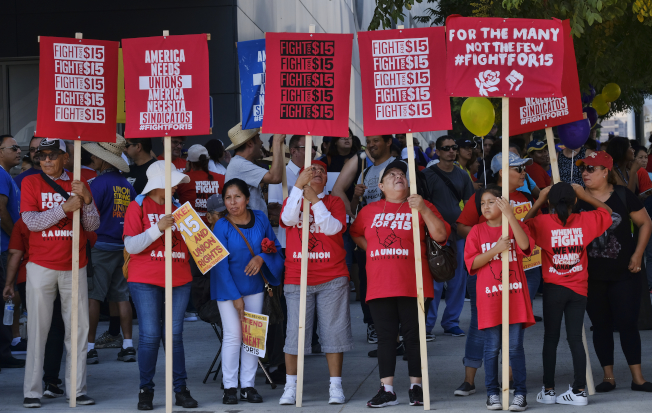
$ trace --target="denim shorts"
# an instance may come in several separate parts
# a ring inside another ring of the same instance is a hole
[[[316,308],[319,340],[324,353],[339,353],[351,350],[353,346],[349,300],[350,290],[348,277],[339,277],[329,282],[313,286],[307,286],[305,331],[306,335],[304,353],[310,355],[312,347],[312,334]],[[300,285],[285,284],[284,293],[287,305],[287,331],[284,349],[286,354],[298,355],[299,306],[300,296]]]

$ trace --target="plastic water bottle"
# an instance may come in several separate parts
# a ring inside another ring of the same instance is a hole
[[[4,311],[3,325],[11,325],[13,324],[14,304],[13,304],[11,299],[9,299],[5,304]]]

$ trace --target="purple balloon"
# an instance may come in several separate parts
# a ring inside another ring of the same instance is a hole
[[[591,128],[593,128],[597,122],[598,119],[598,115],[596,110],[592,107],[583,107],[583,112],[587,114],[587,119],[589,120]]]
[[[596,95],[596,91],[594,87],[590,84],[589,85],[589,92],[588,94],[582,93],[582,102],[585,104],[589,104],[592,102]]]
[[[591,126],[588,119],[582,119],[577,121],[557,126],[558,133],[561,143],[570,149],[579,149],[588,139],[590,134]]]

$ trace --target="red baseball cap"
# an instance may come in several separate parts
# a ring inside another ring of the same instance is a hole
[[[611,171],[613,167],[613,159],[607,152],[603,151],[596,151],[587,156],[583,159],[581,159],[575,162],[577,166],[585,165],[594,166],[602,166]]]

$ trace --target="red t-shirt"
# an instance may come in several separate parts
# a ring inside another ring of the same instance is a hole
[[[29,261],[29,242],[30,232],[21,217],[14,225],[10,239],[8,248],[24,252],[22,260],[18,270],[18,274],[16,283],[19,284],[26,282],[26,266]]]
[[[128,268],[129,282],[142,283],[165,287],[165,235],[163,234],[140,254],[131,254]],[[124,228],[124,236],[135,236],[140,234],[157,224],[161,216],[165,215],[165,205],[160,205],[152,200],[149,196],[145,196],[141,208],[135,200],[131,202],[125,215]],[[176,226],[172,225],[172,251],[173,257],[172,261],[173,287],[180,286],[192,281],[189,263],[190,256],[186,245]],[[172,213],[176,210],[176,206],[172,205]]]
[[[46,230],[30,233],[30,250],[31,262],[49,269],[61,271],[70,271],[72,267],[72,222],[73,212],[69,212],[65,218]],[[42,212],[56,207],[65,203],[65,199],[43,180],[40,174],[27,176],[22,182],[21,199],[21,213],[31,211]],[[87,238],[85,232],[80,231],[79,249],[80,269],[87,265],[86,246]],[[55,181],[65,192],[72,193],[72,180],[57,180]],[[82,179],[89,192],[88,184]]]
[[[172,163],[179,173],[180,172],[185,173],[184,171],[186,170],[187,160],[181,157],[175,159],[174,160],[173,158]],[[162,154],[157,157],[157,160],[165,160],[164,154]]]
[[[551,178],[542,166],[535,162],[530,165],[526,166],[526,171],[528,174],[534,181],[539,188],[542,189],[551,185]]]
[[[457,220],[457,222],[468,226],[473,226],[480,223],[486,222],[486,218],[482,215],[478,213],[475,198],[476,194],[474,193],[465,204],[465,206]],[[509,194],[510,202],[514,208],[514,212],[518,219],[523,219],[521,212],[527,212],[532,207],[532,203],[528,199],[521,191],[515,191]],[[527,210],[517,208],[523,204],[527,204]],[[540,211],[536,213],[539,215]]]
[[[649,176],[648,172],[643,168],[639,168],[637,172],[639,193],[642,193],[650,189],[652,189],[652,181]]]
[[[390,297],[417,297],[414,247],[412,225],[412,212],[407,203],[394,203],[379,200],[362,208],[350,228],[351,237],[365,237],[367,242],[366,258],[367,290],[366,300]],[[434,298],[433,282],[426,257],[425,232],[425,222],[419,213],[419,225],[420,231],[423,286],[425,297]],[[428,201],[423,201],[445,225],[447,238],[450,234],[450,225],[446,223],[436,207]]]
[[[97,173],[95,170],[89,169],[82,167],[80,170],[81,179],[90,183],[93,179],[97,177]],[[72,173],[68,173],[70,177],[71,175],[72,177]]]
[[[316,231],[313,212],[311,207],[309,220],[310,224],[308,273],[307,284],[312,286],[326,283],[340,277],[349,277],[349,272],[345,262],[346,252],[344,248],[342,234],[347,230],[345,205],[339,197],[327,195],[321,200],[333,217],[342,223],[342,228],[339,233],[329,236]],[[301,266],[302,238],[303,210],[296,226],[289,227],[284,224],[282,220],[278,221],[282,228],[286,228],[285,284],[300,284]],[[287,203],[287,198],[283,204],[283,211]]]
[[[477,256],[491,249],[502,234],[502,227],[491,227],[485,222],[472,228],[466,239],[464,258],[467,267],[471,275],[477,274],[476,292],[477,296],[478,329],[485,329],[502,324],[502,254],[498,254],[487,264],[477,269],[472,269],[473,262]],[[510,244],[509,255],[510,291],[509,307],[510,319],[510,324],[524,323],[524,329],[535,324],[527,282],[523,269],[522,258],[530,255],[534,242],[526,225],[519,220],[519,224],[528,237],[530,246],[526,251],[521,250],[514,238],[513,231],[509,228]]]
[[[541,215],[527,221],[527,225],[538,247],[542,248],[542,266],[543,278],[545,282],[564,286],[581,295],[587,296],[588,282],[588,266],[586,248],[595,238],[603,234],[612,224],[612,217],[605,209],[599,208],[594,211],[571,214],[564,227],[556,215],[551,214]]]
[[[207,199],[214,194],[221,194],[225,176],[210,171],[208,176],[205,171],[199,171],[190,171],[185,174],[191,178],[189,183],[179,185],[177,189],[177,194],[179,197],[179,201],[182,205],[189,201],[195,210],[208,226],[206,215],[207,209]],[[213,177],[212,181],[208,179],[209,175]]]
[[[652,172],[652,154],[649,154],[648,157],[648,161],[647,166],[646,168],[647,172]]]

